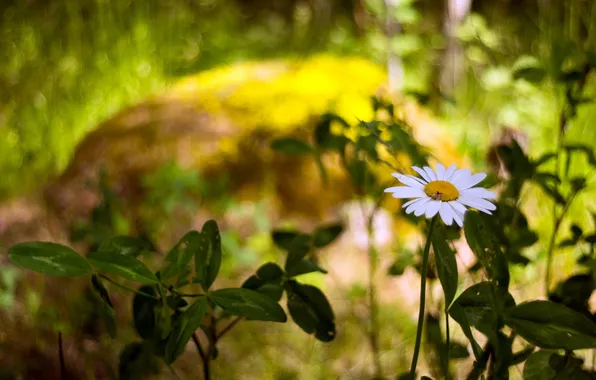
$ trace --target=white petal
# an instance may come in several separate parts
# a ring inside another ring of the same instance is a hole
[[[406,213],[410,214],[411,213],[416,210],[422,207],[423,211],[422,210],[421,214],[424,213],[424,205],[430,201],[430,197],[426,197],[424,198],[416,199],[416,202],[413,203],[409,205],[406,209]]]
[[[453,209],[451,208],[447,202],[440,202],[442,203],[440,209],[439,208],[439,213],[442,219],[446,225],[451,225],[453,221],[453,214],[455,213]]]
[[[496,194],[490,191],[483,188],[472,188],[461,191],[461,194],[468,197],[474,197],[481,198],[494,199],[496,198]]]
[[[424,170],[418,167],[414,166],[412,166],[412,169],[418,173],[426,182],[427,183],[431,181],[430,179]]]
[[[461,214],[464,214],[467,210],[465,206],[457,201],[451,201],[449,202],[448,202],[452,208],[456,211]]]
[[[471,175],[471,171],[468,169],[461,169],[455,171],[450,180],[451,183],[459,189],[458,183],[463,180],[464,181],[468,179]]]
[[[452,177],[456,170],[456,165],[454,164],[452,164],[446,171],[444,179],[446,181],[450,181],[451,177]]]
[[[453,183],[458,189],[458,190],[462,191],[470,188],[474,186],[486,178],[487,175],[484,173],[478,173],[473,175],[465,180],[460,180],[458,184]]]
[[[463,224],[464,214],[461,214],[454,210],[454,219],[457,224],[461,227],[463,227]]]
[[[484,199],[464,196],[460,196],[457,201],[462,204],[465,205],[478,209],[490,210],[491,211],[496,210],[496,206],[492,203]]]
[[[435,173],[430,167],[426,166],[422,169],[424,169],[431,181],[433,181],[437,180],[437,177]]]
[[[415,188],[420,188],[421,190],[424,186],[424,184],[414,177],[410,176],[403,175],[398,173],[392,173],[392,176],[399,180],[402,184]]]
[[[427,205],[425,215],[427,218],[431,218],[436,215],[439,210],[441,207],[442,202],[433,200]]]
[[[419,198],[418,198],[405,202],[402,206],[402,208],[405,208],[409,206],[415,202],[421,199]]]
[[[445,176],[445,168],[442,164],[438,163],[437,163],[436,167],[437,179],[440,180],[444,180]]]

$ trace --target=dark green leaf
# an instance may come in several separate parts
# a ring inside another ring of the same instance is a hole
[[[547,72],[543,68],[539,67],[521,67],[513,72],[513,78],[517,80],[522,79],[534,84],[539,84],[544,78]]]
[[[496,339],[495,332],[495,316],[501,315],[506,308],[516,305],[511,295],[503,290],[496,287],[492,282],[486,281],[473,285],[465,290],[453,303],[449,313],[462,327],[466,325],[474,327],[479,331],[491,338]]]
[[[535,351],[535,347],[531,346],[529,346],[521,351],[514,354],[510,363],[508,364],[511,366],[517,365],[527,360],[528,357]]]
[[[279,282],[283,276],[284,272],[278,264],[272,263],[266,263],[259,268],[256,273],[259,278],[266,282]]]
[[[324,294],[316,287],[308,285],[304,285],[294,281],[290,281],[286,283],[286,288],[288,296],[288,309],[293,320],[302,330],[308,334],[315,334],[316,339],[324,342],[328,342],[334,339],[336,334],[334,319],[334,315],[330,305]]]
[[[320,267],[310,259],[305,258],[290,267],[287,272],[288,277],[295,277],[299,275],[315,272],[318,272],[326,274],[327,272],[326,270]]]
[[[297,139],[289,138],[283,138],[272,141],[271,148],[274,150],[280,151],[287,154],[296,155],[300,155],[304,154],[309,153],[313,150],[312,146],[305,142]]]
[[[573,350],[587,348],[596,348],[596,324],[583,315],[565,306],[549,301],[536,300],[523,303],[506,311],[505,321],[515,332],[531,343],[541,348]]]
[[[267,283],[255,275],[250,277],[243,283],[242,288],[244,288],[256,291],[269,297],[276,302],[279,302],[283,294],[283,288],[277,283]]]
[[[284,250],[288,251],[292,249],[292,244],[294,240],[297,236],[307,236],[302,234],[301,234],[294,230],[274,230],[271,236],[273,241],[275,245]]]
[[[528,357],[524,366],[523,375],[523,380],[550,380],[555,378],[556,374],[555,370],[551,367],[550,363],[550,359],[553,354],[554,353],[550,351],[541,350],[534,353]]]
[[[82,276],[92,274],[92,268],[86,259],[70,248],[59,244],[44,242],[27,242],[12,246],[8,251],[8,255],[11,262],[27,269],[51,276]]]
[[[196,278],[196,282],[200,283],[204,291],[207,291],[213,283],[219,271],[221,264],[221,240],[217,223],[213,220],[208,220],[203,226],[200,236],[200,240],[199,247],[195,254]]]
[[[507,263],[494,233],[494,231],[499,227],[494,225],[490,215],[482,214],[478,212],[467,212],[464,224],[464,230],[467,241],[471,249],[486,270],[489,278],[495,281],[498,287],[507,290],[509,283],[509,271]]]
[[[214,291],[208,295],[210,299],[227,313],[256,320],[280,322],[286,322],[287,318],[284,311],[277,303],[273,301],[267,296],[252,290],[244,288],[228,288]]]
[[[141,338],[146,339],[150,339],[154,334],[156,327],[157,316],[156,313],[156,308],[160,302],[157,299],[148,297],[137,293],[133,299],[133,320],[135,329]],[[145,294],[154,296],[157,295],[153,286],[146,285],[139,288],[139,291]]]
[[[286,271],[290,271],[292,267],[300,263],[311,250],[311,239],[310,235],[301,234],[294,237],[288,245],[288,254],[286,259],[285,268]]]
[[[315,134],[315,142],[319,147],[324,149],[335,150],[342,153],[349,141],[344,135],[335,135],[331,133],[331,125],[333,121],[340,122],[345,127],[349,126],[344,120],[334,115],[327,114],[323,116],[315,129],[314,136]]]
[[[161,273],[161,280],[166,281],[172,277],[179,276],[186,270],[190,261],[197,253],[201,244],[201,234],[196,231],[190,231],[183,236],[180,240],[169,252],[165,259],[168,264]]]
[[[466,346],[460,343],[455,342],[451,342],[450,345],[449,355],[451,360],[465,359],[469,357],[470,356]]]
[[[388,274],[394,276],[401,276],[405,271],[405,269],[413,263],[414,254],[410,251],[404,251],[399,254],[398,258],[394,262],[389,269]]]
[[[314,231],[313,238],[313,244],[316,248],[320,248],[328,245],[337,239],[337,238],[343,231],[343,226],[340,224],[334,224],[332,225],[320,226]]]
[[[187,343],[194,333],[201,325],[203,319],[207,311],[207,301],[206,297],[200,297],[186,310],[182,314],[177,317],[168,340],[166,347],[164,360],[166,364],[171,364],[183,353]]]
[[[434,249],[434,254],[438,276],[444,292],[446,308],[448,308],[452,301],[457,290],[458,282],[458,269],[455,254],[449,246],[443,235],[440,231],[437,231],[431,235],[432,245]]]
[[[592,234],[584,238],[584,240],[588,243],[592,244],[596,244],[596,234]]]
[[[107,330],[111,337],[114,338],[116,337],[116,329],[115,312],[107,290],[99,278],[95,275],[93,275],[91,280],[93,289],[97,292],[101,299],[101,312],[104,318]]]
[[[126,256],[121,254],[108,251],[103,252],[93,252],[89,254],[88,259],[91,264],[99,270],[101,271],[119,275],[129,280],[148,284],[153,283],[157,283],[158,281],[154,274],[140,261],[131,256]]]
[[[137,257],[143,252],[151,249],[151,245],[147,242],[141,239],[133,237],[125,236],[116,236],[109,239],[103,243],[99,246],[98,251],[108,251],[117,253],[128,256]]]

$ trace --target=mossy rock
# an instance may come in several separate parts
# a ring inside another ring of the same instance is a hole
[[[324,158],[330,166],[328,184],[323,184],[313,158],[291,157],[272,150],[269,145],[274,138],[289,136],[309,136],[321,114],[334,112],[351,123],[375,117],[371,102],[371,96],[383,94],[384,69],[362,58],[323,56],[300,60],[282,60],[243,63],[214,69],[184,79],[172,86],[167,93],[125,110],[100,125],[79,144],[71,163],[62,175],[47,186],[45,193],[51,207],[68,219],[86,217],[98,200],[97,192],[87,184],[96,182],[100,168],[106,169],[111,186],[134,208],[143,200],[142,177],[174,159],[181,167],[198,169],[205,178],[215,178],[223,172],[230,178],[230,192],[239,199],[258,199],[270,196],[276,205],[277,215],[281,217],[296,215],[317,220],[323,218],[330,209],[351,197],[351,188],[335,157]],[[415,104],[399,100],[396,108],[401,117],[413,126],[415,138],[443,162],[462,164],[463,158],[436,120]]]

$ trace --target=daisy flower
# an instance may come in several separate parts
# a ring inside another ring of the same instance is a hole
[[[494,193],[483,188],[473,187],[487,177],[485,173],[472,174],[469,169],[457,169],[455,164],[446,169],[443,165],[437,164],[435,172],[428,166],[421,168],[415,166],[411,167],[423,178],[410,175],[404,175],[397,173],[391,174],[406,186],[388,187],[385,192],[393,193],[393,198],[416,198],[407,202],[402,206],[408,214],[413,212],[417,217],[423,214],[428,218],[433,218],[438,212],[444,223],[450,226],[454,220],[461,227],[463,223],[464,215],[467,210],[466,206],[473,208],[488,214],[497,208],[494,204],[486,200],[497,198]]]

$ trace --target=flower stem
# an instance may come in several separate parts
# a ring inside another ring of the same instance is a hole
[[[421,271],[421,278],[420,301],[418,320],[417,328],[416,339],[410,373],[410,379],[414,380],[416,374],[416,370],[421,343],[422,331],[425,311],[426,291],[426,284],[430,249],[431,243],[431,237],[437,217],[436,215],[431,220],[423,255],[423,259]]]

